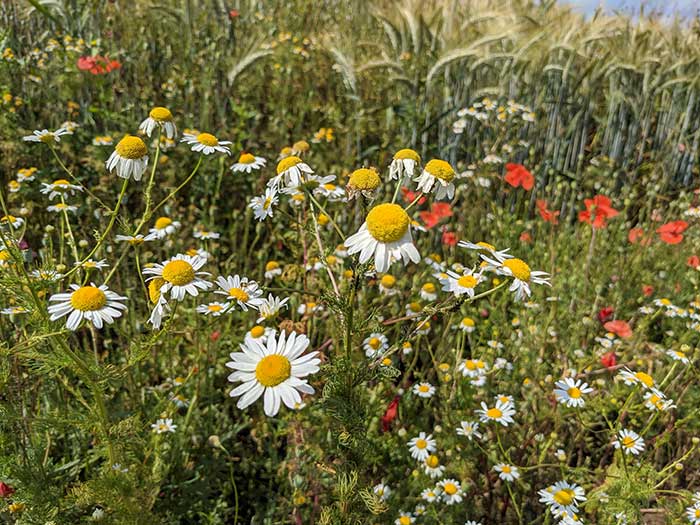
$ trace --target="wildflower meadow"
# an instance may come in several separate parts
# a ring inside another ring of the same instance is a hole
[[[700,20],[601,12],[585,16],[554,0],[131,0],[4,0],[0,6],[0,520],[9,524],[455,525],[700,524],[700,225]]]

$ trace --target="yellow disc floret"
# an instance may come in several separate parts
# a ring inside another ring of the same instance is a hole
[[[94,311],[102,309],[107,303],[107,298],[104,292],[98,288],[93,286],[84,286],[75,291],[71,294],[70,301],[74,309],[82,311]]]
[[[387,243],[399,241],[407,232],[409,224],[409,217],[402,207],[396,204],[386,203],[375,206],[368,214],[366,221],[367,228],[372,237],[378,241]]]
[[[116,145],[115,150],[120,157],[128,159],[140,159],[147,155],[147,148],[142,139],[136,136],[127,135]]]
[[[500,409],[493,407],[495,408],[488,409],[486,413],[487,417],[491,418],[492,419],[498,419],[502,417],[503,415],[502,411]]]
[[[297,156],[292,155],[282,159],[277,165],[276,171],[278,175],[284,172],[303,161]]]
[[[525,262],[520,259],[512,258],[513,259],[508,259],[503,262],[503,266],[509,269],[511,273],[515,278],[525,282],[529,281],[531,272],[530,268]]]
[[[156,229],[161,230],[165,228],[170,225],[173,221],[170,218],[166,217],[160,217],[155,221],[155,225],[154,225]]]
[[[431,468],[435,468],[439,466],[439,458],[435,455],[430,455],[425,461],[426,465]]]
[[[256,325],[252,327],[250,331],[250,335],[255,338],[258,338],[265,334],[265,328],[260,325]]]
[[[403,160],[408,159],[416,161],[418,163],[420,162],[420,158],[419,154],[415,151],[411,149],[405,148],[407,149],[402,149],[396,152],[393,158],[396,160]]]
[[[567,390],[567,393],[571,399],[577,399],[581,397],[581,390],[577,387],[572,387]]]
[[[389,288],[389,289],[394,287],[396,283],[396,278],[392,275],[388,274],[384,274],[386,275],[383,275],[380,281],[382,286],[385,288]]]
[[[191,283],[195,277],[195,273],[194,269],[190,263],[181,259],[177,259],[167,263],[163,269],[162,274],[163,279],[172,284],[178,286],[182,286]]]
[[[570,489],[563,489],[556,492],[553,497],[554,501],[560,505],[565,506],[571,505],[574,500],[574,492]]]
[[[197,142],[206,146],[213,147],[218,146],[219,142],[217,138],[213,135],[208,133],[199,133],[196,138]]]
[[[172,121],[173,116],[170,110],[164,107],[155,107],[150,111],[149,116],[153,119],[160,122],[167,122]]]
[[[451,165],[447,162],[443,160],[437,159],[432,159],[426,164],[425,169],[431,175],[446,182],[451,182],[455,176],[455,172]]]
[[[228,293],[230,297],[244,303],[249,300],[249,295],[244,289],[240,288],[235,288],[235,287],[228,290]]]
[[[443,487],[445,493],[451,496],[456,494],[458,492],[458,488],[457,487],[454,483],[450,482],[446,482]]]
[[[362,191],[368,191],[375,190],[381,184],[381,180],[377,171],[373,168],[361,168],[354,171],[351,175],[348,184],[351,188]]]
[[[244,164],[251,164],[255,162],[255,156],[249,153],[242,153],[239,157],[239,158],[238,162]]]
[[[477,279],[475,278],[471,275],[464,275],[457,280],[457,284],[461,287],[464,288],[474,288],[477,284]]]
[[[160,290],[162,286],[166,283],[165,278],[157,277],[149,282],[148,287],[149,298],[152,303],[155,304],[159,301],[161,295]]]
[[[255,372],[256,377],[259,383],[266,387],[273,387],[282,383],[291,376],[291,363],[285,356],[274,354],[262,358],[257,364]]]

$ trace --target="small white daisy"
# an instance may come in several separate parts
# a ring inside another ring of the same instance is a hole
[[[637,455],[644,451],[645,447],[644,440],[635,432],[627,429],[623,429],[618,432],[617,436],[613,441],[613,446],[617,449],[622,449],[626,455],[627,454]]]
[[[54,294],[48,299],[51,304],[47,307],[51,322],[67,315],[66,328],[72,331],[76,330],[84,319],[90,322],[98,329],[102,328],[105,323],[112,324],[114,320],[122,315],[122,311],[127,308],[122,302],[128,299],[109,290],[106,285],[98,287],[92,283],[87,286],[80,286],[76,284],[70,284],[71,292]]]
[[[459,426],[456,431],[458,435],[466,436],[470,441],[474,439],[482,439],[482,434],[478,430],[479,426],[479,422],[473,421],[461,421]]]
[[[437,455],[431,454],[425,460],[423,464],[423,470],[429,477],[433,478],[437,478],[443,475],[445,470],[445,466],[440,464],[440,461]]]
[[[170,110],[164,107],[155,107],[149,112],[149,116],[139,125],[139,130],[144,132],[150,138],[155,127],[160,127],[164,132],[166,137],[173,140],[177,134],[177,128],[173,121],[173,116]]]
[[[52,132],[46,129],[40,130],[34,130],[32,135],[24,136],[23,140],[27,142],[39,142],[47,144],[51,144],[52,142],[59,143],[60,141],[60,137],[66,135],[71,135],[72,132],[64,128],[59,128]]]
[[[387,501],[392,491],[389,486],[383,483],[379,483],[373,487],[373,493],[379,497],[383,501]]]
[[[425,166],[422,173],[416,180],[418,183],[417,190],[428,194],[435,186],[435,199],[440,200],[446,198],[451,199],[454,197],[455,189],[453,182],[455,175],[455,171],[449,163],[443,160],[435,159],[431,159]]]
[[[178,254],[167,260],[144,269],[143,274],[149,276],[148,282],[160,278],[163,282],[157,281],[160,285],[158,290],[162,296],[169,292],[172,299],[182,302],[186,295],[197,296],[200,291],[206,291],[213,285],[201,278],[211,274],[198,271],[207,261],[199,256],[191,256],[183,254]]]
[[[279,201],[276,189],[272,187],[265,188],[265,194],[261,196],[257,196],[253,197],[248,205],[249,208],[253,209],[255,218],[259,221],[262,221],[269,217],[273,217],[273,207],[277,205]]]
[[[429,383],[425,382],[421,382],[413,385],[412,389],[413,393],[419,397],[424,398],[431,398],[434,394],[436,390],[434,386]]]
[[[70,212],[75,213],[79,207],[73,205],[69,205],[64,203],[56,203],[58,204],[48,206],[46,209],[50,212],[57,213]]]
[[[156,421],[156,423],[152,424],[151,427],[153,431],[158,434],[169,433],[174,433],[178,425],[173,424],[173,420],[170,418],[161,418]]]
[[[539,491],[540,500],[539,501],[548,505],[553,514],[568,513],[574,513],[578,512],[578,506],[579,502],[586,501],[585,492],[581,486],[565,481],[560,481],[552,485]]]
[[[431,453],[436,450],[436,442],[431,435],[428,435],[424,432],[420,432],[418,436],[411,439],[408,443],[410,453],[413,458],[419,461],[425,461]]]
[[[463,500],[463,494],[460,482],[453,479],[445,479],[436,484],[441,490],[441,498],[447,505],[451,505],[459,503]]]
[[[416,168],[420,165],[421,159],[417,152],[411,149],[401,149],[394,154],[389,171],[389,176],[391,180],[403,180],[404,182],[413,178]]]
[[[186,143],[191,146],[192,151],[196,152],[200,152],[205,155],[209,155],[218,152],[230,155],[230,151],[227,146],[232,143],[229,141],[220,141],[213,135],[209,133],[200,133],[196,135],[189,133],[184,133],[181,141]]]
[[[368,358],[374,358],[384,353],[389,348],[387,337],[380,333],[371,333],[363,342],[363,347]]]
[[[495,252],[492,254],[496,259],[492,259],[482,254],[481,258],[488,263],[488,269],[493,269],[499,274],[508,276],[514,279],[508,291],[514,292],[516,301],[521,301],[531,295],[530,284],[539,284],[551,286],[548,273],[540,271],[534,271],[522,260],[517,258],[505,257]]]
[[[499,463],[494,466],[494,470],[498,473],[500,479],[505,481],[512,482],[520,478],[520,472],[518,468],[514,466],[507,464],[503,463]]]
[[[267,321],[273,319],[282,309],[287,307],[288,297],[281,299],[270,294],[269,294],[267,298],[263,298],[261,303],[258,306],[259,317],[256,322]]]
[[[481,422],[485,423],[494,421],[504,426],[508,426],[510,423],[514,423],[512,416],[516,413],[511,403],[504,403],[500,401],[497,401],[495,406],[491,408],[488,407],[485,402],[481,402],[481,409],[477,409],[476,412],[480,417]]]
[[[219,316],[226,312],[230,305],[227,303],[215,302],[211,302],[211,303],[199,305],[196,309],[197,312],[208,316],[218,317]]]
[[[234,172],[240,172],[251,173],[252,170],[259,170],[265,166],[267,162],[265,158],[256,156],[248,152],[244,152],[240,154],[238,161],[231,166],[231,170]]]
[[[229,300],[238,305],[244,312],[251,308],[257,310],[264,300],[261,296],[263,292],[255,281],[250,281],[247,277],[243,277],[237,275],[225,277],[221,276],[215,281],[220,289],[215,291],[216,294],[224,295]]]
[[[294,155],[289,155],[278,162],[276,169],[277,175],[267,182],[268,187],[276,189],[281,186],[286,187],[297,187],[303,183],[305,175],[314,174],[313,170],[299,157]]]
[[[579,379],[575,380],[568,377],[560,380],[555,383],[555,388],[554,393],[559,403],[567,405],[569,407],[581,407],[585,405],[584,394],[588,394],[594,390]]]
[[[181,225],[179,221],[174,221],[168,217],[162,217],[158,218],[155,222],[154,227],[149,229],[149,233],[144,239],[148,241],[159,239],[162,239],[172,234],[179,229]]]
[[[207,240],[214,240],[220,238],[220,233],[209,231],[203,228],[199,228],[193,232],[193,236],[198,239]]]

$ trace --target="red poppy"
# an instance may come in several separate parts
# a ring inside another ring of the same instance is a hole
[[[616,366],[617,362],[616,356],[615,352],[611,351],[602,355],[600,360],[602,365],[608,368],[612,368]]]
[[[609,321],[604,324],[604,328],[609,332],[611,332],[622,338],[628,338],[632,336],[632,331],[629,325],[626,321],[620,320],[616,320],[614,321]]]
[[[107,56],[96,55],[94,56],[83,56],[78,58],[77,65],[78,69],[89,72],[94,75],[105,74],[120,68],[122,64],[116,60],[110,60]]]
[[[654,291],[654,287],[650,285],[642,285],[642,291],[645,296],[648,297],[652,295]]]
[[[687,265],[694,269],[697,269],[700,264],[700,258],[696,255],[691,255],[687,260]]]
[[[678,244],[684,239],[682,234],[688,227],[688,223],[684,221],[680,220],[667,223],[658,228],[655,232],[659,234],[661,240],[665,243],[673,245]]]
[[[231,9],[229,12],[229,18],[232,20],[240,16],[240,12],[236,9]]]
[[[431,211],[435,214],[440,218],[444,218],[451,217],[453,214],[450,203],[445,203],[437,202],[432,204]]]
[[[528,243],[532,242],[532,238],[529,232],[525,231],[523,232],[522,232],[519,238],[520,241],[524,243]]]
[[[442,243],[448,246],[454,246],[456,245],[458,240],[457,235],[453,232],[447,231],[443,231],[442,236]]]
[[[604,307],[597,313],[597,317],[600,323],[604,324],[612,320],[614,315],[614,309],[611,307]]]
[[[522,164],[507,163],[505,167],[507,172],[504,178],[509,185],[513,187],[517,187],[522,186],[526,191],[530,191],[534,185],[534,177]]]
[[[383,432],[388,432],[390,428],[391,422],[397,417],[398,413],[398,408],[400,396],[395,396],[388,406],[384,414],[381,418]]]
[[[3,482],[0,482],[0,497],[3,498],[7,498],[11,496],[15,493],[15,489],[9,485]]]
[[[633,228],[629,230],[628,235],[628,239],[630,243],[635,244],[644,236],[644,230],[641,228]]]
[[[427,229],[431,229],[437,225],[440,221],[440,217],[436,214],[430,211],[423,211],[418,214],[424,225]]]
[[[539,213],[542,219],[546,222],[554,224],[558,224],[558,217],[560,213],[559,211],[552,211],[547,208],[547,204],[545,200],[537,200],[536,203]]]
[[[401,190],[403,198],[406,203],[410,203],[414,201],[418,195],[418,193],[412,191],[405,187],[402,187]],[[421,205],[425,203],[427,198],[424,196],[418,200],[417,205]]]
[[[592,199],[585,199],[584,202],[587,210],[579,212],[579,221],[591,224],[593,228],[602,228],[606,226],[607,219],[614,217],[620,213],[611,207],[611,202],[608,197],[601,195],[597,195]]]

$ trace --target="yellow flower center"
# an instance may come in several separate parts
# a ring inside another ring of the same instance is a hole
[[[415,447],[418,449],[425,449],[428,445],[427,441],[423,439],[418,439],[415,444]]]
[[[54,190],[60,190],[63,189],[59,187],[64,186],[69,186],[70,184],[67,180],[63,179],[57,179],[59,180],[55,180],[52,184]]]
[[[506,465],[503,465],[501,468],[501,472],[507,474],[511,473],[512,470],[510,466]]]
[[[466,317],[462,319],[462,325],[466,326],[467,327],[473,327],[476,325],[475,324],[474,320],[468,317]]]
[[[161,230],[172,224],[173,220],[167,217],[160,217],[156,220],[155,224],[155,228],[159,230]]]
[[[431,468],[435,468],[439,466],[439,458],[435,455],[430,455],[425,461],[426,465]]]
[[[239,157],[239,163],[246,164],[251,164],[255,162],[255,156],[249,153],[242,153]]]
[[[0,250],[0,261],[8,261],[10,258],[10,252],[7,250]]]
[[[208,133],[201,133],[197,135],[196,140],[201,144],[212,147],[218,146],[219,142],[217,138],[213,135]]]
[[[530,267],[523,261],[520,259],[514,258],[512,259],[508,259],[503,262],[503,266],[509,269],[512,274],[515,278],[525,282],[529,281],[531,272]]]
[[[324,189],[328,191],[335,191],[336,187],[336,185],[331,183],[327,183],[323,185]]]
[[[152,303],[156,304],[160,298],[161,293],[160,292],[160,288],[165,284],[166,280],[160,277],[157,277],[149,282],[148,288],[149,298]]]
[[[386,243],[395,242],[399,240],[406,234],[409,224],[409,217],[402,207],[396,204],[386,203],[374,207],[368,214],[366,220],[367,228],[372,237],[378,241]]]
[[[464,288],[473,288],[477,285],[477,281],[473,276],[469,275],[464,275],[457,280],[457,284],[461,287]]]
[[[40,137],[40,141],[46,144],[47,144],[51,143],[54,139],[54,134],[52,133],[49,133],[45,134]]]
[[[266,387],[273,387],[279,385],[291,376],[291,363],[285,356],[274,354],[262,358],[258,363],[255,371],[256,377],[259,383]]]
[[[257,338],[262,337],[260,336],[264,335],[265,330],[263,326],[259,325],[255,325],[255,326],[251,328],[250,333],[252,337]]]
[[[387,274],[383,276],[382,275],[381,281],[380,281],[383,287],[388,288],[392,288],[395,286],[396,282],[396,278],[391,275]]]
[[[82,311],[94,311],[99,310],[107,304],[107,298],[103,291],[96,287],[92,286],[84,286],[75,291],[71,295],[70,302],[74,309]]]
[[[381,340],[377,337],[373,337],[369,340],[368,345],[375,350],[379,348],[381,344]]]
[[[163,269],[162,274],[163,279],[172,284],[178,286],[189,284],[195,279],[195,271],[191,264],[183,260],[177,259],[167,263]]]
[[[646,386],[650,388],[654,385],[654,381],[652,377],[649,375],[643,372],[637,372],[634,377]]]
[[[120,157],[130,159],[140,159],[147,155],[147,148],[142,139],[136,136],[127,135],[116,145],[115,150]]]
[[[265,269],[265,271],[270,271],[278,269],[280,266],[278,262],[276,261],[270,261],[266,264]]]
[[[503,414],[501,410],[495,407],[494,408],[488,409],[486,413],[487,417],[491,418],[492,419],[496,419],[500,418],[504,415]]]
[[[455,172],[449,163],[443,160],[433,159],[426,164],[425,169],[431,175],[446,182],[451,182],[455,176]]]
[[[411,149],[401,149],[395,153],[394,157],[392,157],[396,160],[401,160],[408,159],[413,160],[420,163],[420,158],[419,154],[415,151]]]
[[[160,122],[167,122],[172,121],[173,117],[171,111],[164,107],[155,107],[150,111],[149,116],[153,119]]]
[[[467,369],[472,371],[477,369],[477,367],[476,363],[472,360],[468,360],[465,362],[465,366]]]
[[[407,516],[401,516],[399,519],[399,521],[400,525],[411,525],[411,521],[409,517]]]
[[[484,248],[490,251],[495,251],[495,247],[492,245],[488,243],[481,241],[479,242],[477,242],[476,245],[482,248]]]
[[[302,162],[300,158],[296,156],[288,156],[281,160],[277,165],[276,171],[278,175],[284,172]]]
[[[409,309],[413,312],[420,312],[422,309],[421,305],[417,302],[413,302],[409,303]]]
[[[631,448],[633,447],[635,443],[635,439],[629,436],[625,436],[622,441],[622,445],[627,448]]]
[[[436,289],[435,285],[432,283],[425,283],[422,288],[424,292],[429,293],[434,293]]]
[[[385,357],[382,361],[382,365],[385,366],[390,366],[392,363],[390,358],[389,357]]]
[[[553,497],[554,501],[560,505],[564,506],[568,506],[572,504],[574,500],[574,494],[573,490],[569,489],[563,489],[556,492]]]
[[[249,300],[249,295],[246,291],[241,288],[235,288],[235,287],[228,290],[229,296],[239,301],[244,303]]]
[[[207,306],[209,312],[218,312],[222,310],[223,308],[224,307],[218,304],[211,304]]]
[[[446,494],[450,495],[450,496],[454,495],[458,492],[458,488],[457,487],[454,483],[448,482],[444,484],[443,488]]]
[[[348,185],[355,189],[363,191],[370,191],[375,189],[381,184],[381,180],[376,170],[372,168],[361,168],[356,170],[351,174]]]
[[[686,354],[684,352],[680,351],[674,351],[674,353],[677,357],[682,359],[686,358]]]
[[[429,392],[430,389],[428,385],[419,385],[419,386],[418,390],[422,393],[426,393]]]
[[[668,306],[672,304],[670,300],[666,298],[662,298],[661,300],[660,298],[660,303],[666,306]]]
[[[567,390],[567,392],[570,398],[576,399],[580,398],[582,394],[580,389],[576,387],[572,387]]]

